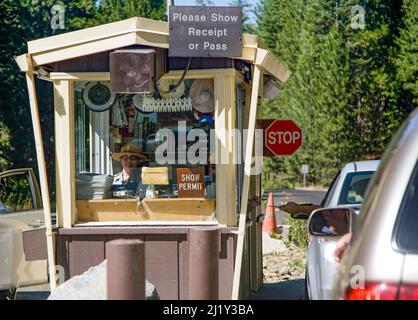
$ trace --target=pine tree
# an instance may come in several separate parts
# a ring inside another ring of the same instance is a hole
[[[354,29],[351,23],[352,14],[350,8],[359,3],[354,0],[346,0],[338,10],[340,31],[344,34],[344,38],[348,52],[348,59],[350,67],[348,76],[347,101],[345,112],[346,131],[343,138],[348,142],[344,158],[347,162],[367,158],[379,157],[391,138],[394,132],[399,126],[404,116],[400,111],[398,105],[397,87],[395,78],[396,70],[392,58],[395,54],[395,41],[398,23],[400,19],[400,9],[399,2],[395,0],[386,0],[362,1],[366,16],[364,29]]]
[[[0,150],[0,168],[13,167],[36,167],[36,158],[29,104],[25,76],[20,71],[13,57],[27,52],[27,41],[93,26],[103,23],[127,18],[131,16],[142,16],[157,19],[164,19],[165,6],[163,0],[150,0],[125,1],[111,0],[106,1],[86,0],[2,0],[1,4],[0,17],[0,79],[1,83],[0,90]],[[50,179],[50,190],[53,190],[54,140],[52,84],[45,81],[36,80],[38,98],[44,141],[44,148]],[[51,29],[51,8],[55,5],[62,5],[65,10],[65,29]],[[106,6],[107,11],[99,10]],[[139,13],[135,12],[138,7]],[[120,4],[119,9],[116,4]]]
[[[98,8],[96,17],[98,22],[101,24],[106,23],[127,19],[133,17],[143,17],[158,20],[166,20],[165,12],[166,8],[164,0],[102,0]]]
[[[65,9],[65,23],[66,25],[65,32],[82,29],[94,26],[98,24],[97,17],[97,0],[66,0],[62,3]]]
[[[281,0],[265,0],[261,3],[262,7],[258,10],[261,14],[257,15],[256,14],[259,34],[267,45],[271,48],[276,55],[277,55],[292,69],[294,68],[299,52],[301,27],[302,29],[303,14],[305,7],[304,0],[295,0],[291,1]]]
[[[408,112],[418,105],[418,2],[415,0],[404,0],[403,7],[402,9],[404,14],[403,25],[400,31],[400,37],[396,40],[399,47],[399,53],[396,60],[397,72],[397,78],[400,82],[403,88],[410,95],[414,105],[410,103],[406,106]]]
[[[287,83],[282,88],[282,92],[279,98],[282,101],[264,101],[262,108],[264,118],[269,119],[273,119],[286,118],[287,116],[283,114],[283,110],[282,106],[288,103],[289,96],[286,92],[295,80],[294,78],[295,70],[298,60],[298,55],[300,44],[300,33],[302,25],[304,4],[302,0],[287,1],[285,0],[265,0],[260,3],[255,11],[257,24],[258,33],[267,45],[292,71],[293,73]],[[285,157],[264,158],[264,171],[268,173],[273,173],[274,179],[280,179],[281,183],[291,183],[291,186],[297,179],[296,174],[289,172],[284,165]],[[289,161],[294,158],[288,157],[286,161]]]
[[[266,160],[266,169],[284,172],[290,185],[300,179],[300,163],[310,163],[310,183],[327,184],[334,171],[345,162],[375,157],[381,154],[394,133],[411,108],[404,105],[408,100],[405,90],[411,88],[416,80],[415,44],[416,16],[410,14],[401,38],[407,40],[399,56],[398,63],[405,66],[398,73],[394,59],[397,55],[396,39],[402,16],[399,1],[393,0],[360,1],[366,13],[364,28],[353,28],[351,8],[360,3],[356,0],[339,1],[337,9],[335,1],[318,0],[298,1],[281,1],[265,0],[259,20],[260,34],[273,51],[289,66],[293,73],[276,101],[264,103],[264,115],[269,117],[292,118],[304,129],[304,145],[297,153],[290,157]],[[404,8],[405,12],[416,12],[416,7],[412,8],[413,1],[408,1]],[[402,88],[396,77],[405,81]]]
[[[195,0],[196,5],[199,6],[214,6],[214,2],[211,0]]]
[[[228,3],[229,6],[239,7],[242,7],[242,13],[243,11],[242,18],[243,28],[243,32],[247,33],[254,34],[256,33],[255,26],[251,21],[250,15],[252,12],[252,5],[246,0],[234,0]]]
[[[11,139],[10,130],[3,124],[5,123],[0,122],[0,172],[5,170],[8,169],[10,163],[8,158],[8,154],[11,147]]]
[[[303,146],[294,155],[280,159],[273,159],[266,161],[267,169],[280,167],[286,174],[286,180],[291,184],[300,180],[300,165],[305,163],[310,165],[309,181],[313,183],[323,183],[331,178],[340,164],[340,156],[338,152],[342,148],[339,135],[343,126],[341,112],[345,104],[344,93],[346,84],[344,75],[346,71],[345,57],[346,53],[342,40],[335,23],[335,16],[330,8],[336,3],[332,1],[320,0],[313,0],[306,4],[302,2],[270,2],[277,12],[266,8],[270,19],[269,24],[264,23],[260,29],[261,35],[267,35],[267,42],[273,43],[277,46],[273,49],[290,67],[293,73],[291,77],[283,87],[280,96],[275,102],[264,105],[269,116],[273,114],[277,117],[285,119],[292,119],[302,128],[304,136]],[[274,38],[271,34],[271,30],[278,30]]]

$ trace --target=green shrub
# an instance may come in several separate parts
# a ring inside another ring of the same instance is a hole
[[[303,220],[289,219],[290,228],[289,229],[289,241],[293,242],[296,246],[301,247],[307,247],[308,239],[308,234],[306,226],[306,220]]]

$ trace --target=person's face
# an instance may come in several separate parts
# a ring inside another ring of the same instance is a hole
[[[130,155],[132,156],[124,155],[121,159],[122,167],[125,169],[130,169],[137,168],[139,163],[139,158],[136,156]]]

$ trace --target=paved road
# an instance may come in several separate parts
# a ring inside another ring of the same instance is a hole
[[[46,284],[36,285],[32,286],[22,287],[17,290],[16,296],[16,300],[46,300],[50,293],[49,283],[44,283]]]
[[[258,293],[258,295],[251,297],[256,300],[299,300],[303,299],[304,293],[304,278],[296,279],[264,284]],[[326,193],[326,191],[298,190],[291,190],[288,189],[284,190],[266,190],[261,199],[267,199],[269,192],[273,192],[274,204],[276,206],[284,204],[288,202],[305,203],[320,204]],[[286,214],[282,211],[276,209],[276,222],[281,225]]]
[[[264,284],[258,294],[252,297],[253,300],[303,300],[304,294],[304,278],[300,279],[296,279],[272,283],[268,283]]]
[[[326,191],[305,190],[297,189],[291,190],[293,189],[282,189],[280,190],[276,189],[274,190],[265,190],[264,195],[263,193],[262,199],[267,199],[269,193],[273,191],[273,196],[275,205],[279,205],[284,204],[290,201],[300,203],[307,203],[320,204],[324,197],[325,197]]]

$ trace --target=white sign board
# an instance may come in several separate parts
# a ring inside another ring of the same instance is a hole
[[[305,164],[303,165],[302,165],[301,169],[301,173],[304,174],[308,174],[309,172],[309,166]]]

